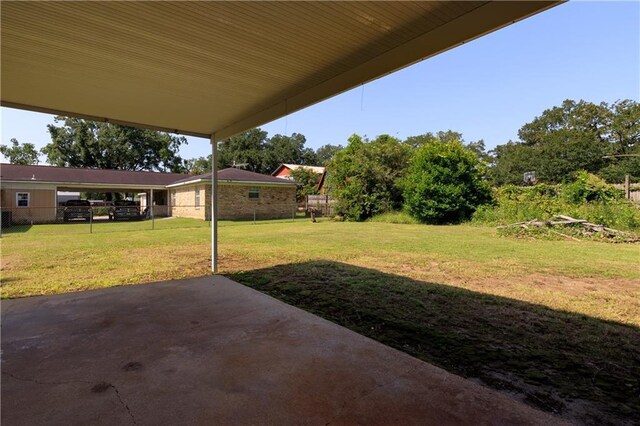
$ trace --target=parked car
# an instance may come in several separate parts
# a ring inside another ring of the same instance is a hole
[[[110,208],[109,213],[109,220],[130,219],[128,220],[134,219],[138,220],[142,218],[138,204],[136,202],[127,200],[119,200],[115,201],[113,207]]]
[[[63,212],[63,218],[64,222],[74,219],[83,219],[87,221],[90,221],[92,217],[92,213],[91,206],[88,200],[67,200]]]

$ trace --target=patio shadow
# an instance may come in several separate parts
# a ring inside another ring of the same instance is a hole
[[[229,278],[331,321],[456,374],[481,381],[485,385],[511,394],[529,404],[546,411],[555,413],[570,421],[586,424],[620,424],[640,422],[640,329],[630,326],[502,297],[472,291],[443,284],[424,282],[342,263],[326,261],[313,261],[304,263],[280,265],[268,268],[229,274]]]

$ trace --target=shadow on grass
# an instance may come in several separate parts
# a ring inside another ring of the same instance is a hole
[[[284,265],[227,275],[232,279],[456,374],[479,380],[487,386],[512,393],[527,403],[541,409],[558,414],[571,421],[589,424],[619,424],[640,422],[640,329],[633,327],[577,314],[553,310],[542,306],[445,285],[420,281],[336,262],[315,261],[305,263]]]
[[[2,235],[6,234],[23,233],[27,232],[31,229],[32,225],[18,225],[4,226],[3,224],[2,229]]]

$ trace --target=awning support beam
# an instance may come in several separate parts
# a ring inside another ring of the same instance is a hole
[[[217,155],[217,144],[215,134],[210,137],[212,153],[211,158],[211,168],[212,172],[211,176],[211,219],[211,269],[212,273],[218,273],[218,225],[217,221],[218,217],[218,184]]]

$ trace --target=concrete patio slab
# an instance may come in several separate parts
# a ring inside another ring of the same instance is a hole
[[[488,389],[229,280],[218,276],[49,296],[2,301],[2,424],[9,425],[70,424],[140,425],[253,424],[401,424],[405,425],[490,424],[500,425],[559,424],[559,420]]]

